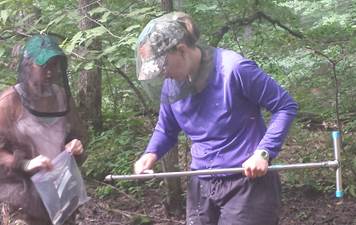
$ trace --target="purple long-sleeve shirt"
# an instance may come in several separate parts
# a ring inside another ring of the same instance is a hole
[[[161,103],[158,122],[145,152],[157,153],[159,159],[176,144],[178,135],[181,130],[189,136],[192,142],[191,152],[192,156],[191,170],[204,169],[238,167],[253,154],[256,149],[264,149],[268,151],[271,159],[276,157],[281,147],[297,111],[297,105],[290,95],[269,76],[257,66],[255,62],[244,58],[235,52],[228,50],[217,48],[214,54],[214,60],[215,68],[206,88],[200,93],[191,95],[172,104],[165,104]],[[272,113],[268,127],[266,128],[261,111],[262,106]]]

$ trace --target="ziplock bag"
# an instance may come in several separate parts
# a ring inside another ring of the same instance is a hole
[[[41,171],[32,176],[31,179],[35,186],[46,208],[53,225],[62,225],[78,207],[88,201],[89,199],[86,192],[84,182],[75,160],[71,154],[66,151],[62,151],[53,161],[53,169],[49,171]]]

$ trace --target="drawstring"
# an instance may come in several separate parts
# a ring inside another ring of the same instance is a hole
[[[223,178],[221,177],[216,177],[212,178],[212,179],[210,183],[210,196],[214,196],[216,194],[217,190],[221,188],[221,184],[223,183]]]

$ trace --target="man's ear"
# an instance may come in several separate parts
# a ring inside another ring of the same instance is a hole
[[[184,57],[185,57],[187,53],[188,47],[186,44],[181,43],[176,46],[177,52],[183,56]]]

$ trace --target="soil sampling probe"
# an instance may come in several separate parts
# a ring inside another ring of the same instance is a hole
[[[332,161],[315,162],[309,163],[287,164],[285,165],[272,165],[268,167],[268,170],[273,171],[277,171],[298,169],[319,168],[336,168],[336,190],[335,194],[337,198],[343,198],[342,180],[341,165],[340,160],[341,140],[341,136],[339,131],[333,131],[332,134],[334,153],[334,160]],[[223,168],[221,169],[211,169],[190,171],[176,172],[150,173],[131,175],[108,175],[105,177],[105,181],[122,180],[149,179],[156,178],[168,178],[186,176],[202,175],[225,174],[241,173],[245,170],[242,168]]]

